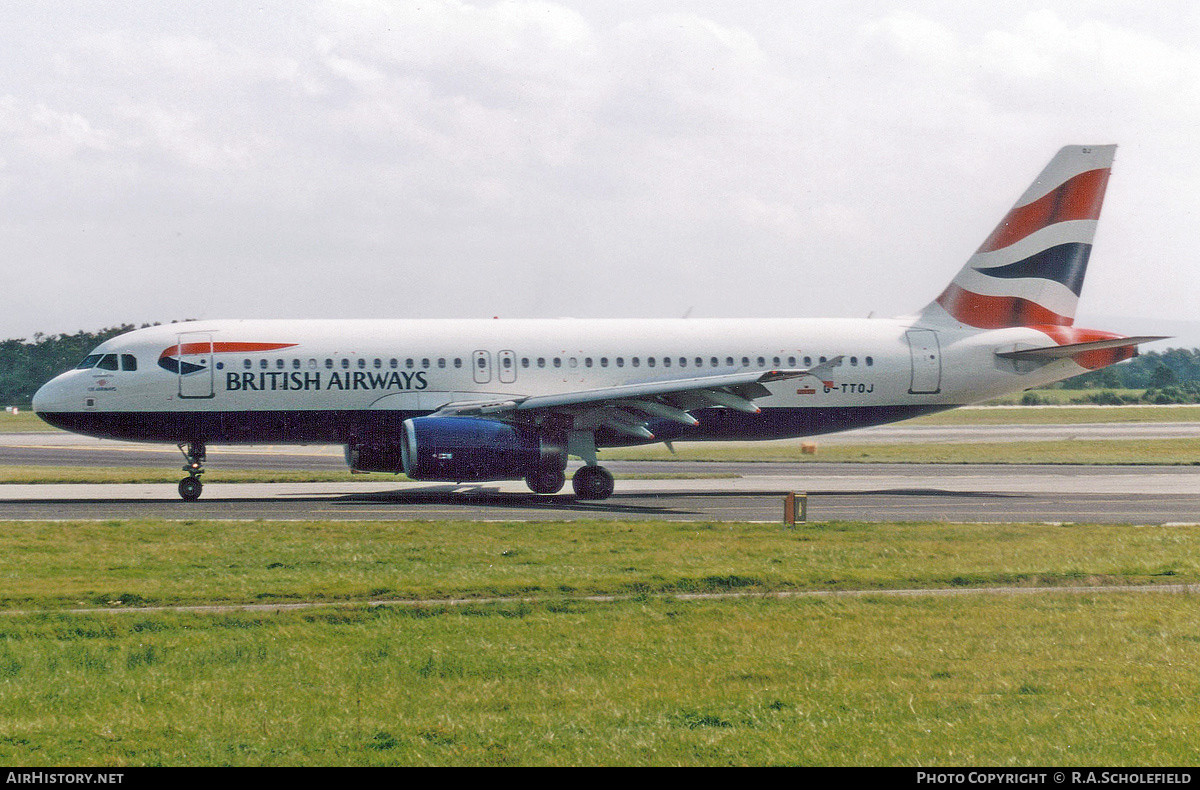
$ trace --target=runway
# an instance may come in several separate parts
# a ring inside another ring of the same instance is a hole
[[[173,484],[83,485],[0,485],[0,519],[113,519],[134,518],[264,520],[346,519],[363,520],[424,519],[491,520],[657,519],[683,521],[781,521],[785,491],[806,492],[808,520],[1103,523],[1176,524],[1200,522],[1200,472],[1189,467],[1072,467],[818,464],[774,464],[775,468],[733,477],[678,480],[617,480],[617,494],[602,502],[577,501],[568,493],[549,496],[533,495],[520,482],[453,485],[374,480],[366,482],[281,484],[208,484],[200,501],[188,503],[179,500]],[[758,464],[719,465],[753,467]]]
[[[134,518],[264,520],[346,519],[367,520],[418,519],[498,520],[655,519],[686,521],[781,521],[785,492],[806,493],[809,521],[915,521],[1179,524],[1200,522],[1200,467],[791,463],[606,461],[618,478],[615,496],[602,502],[577,501],[569,492],[551,496],[532,495],[521,481],[458,485],[403,482],[383,475],[366,476],[362,482],[267,484],[208,483],[199,502],[182,503],[173,484],[83,485],[0,485],[0,519],[111,519]],[[0,464],[175,467],[183,461],[174,448],[103,441],[61,433],[0,435]],[[210,449],[210,468],[345,470],[340,447],[221,448]],[[1105,425],[1136,436],[1190,435],[1197,423]],[[975,441],[979,427],[935,428],[942,441]],[[1031,426],[1041,438],[1080,431],[1080,426]],[[930,436],[923,426],[889,426],[898,442],[913,434]],[[691,475],[692,479],[643,479],[667,474]],[[886,437],[887,431],[872,428],[873,437]]]

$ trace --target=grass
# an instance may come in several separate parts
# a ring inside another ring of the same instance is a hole
[[[0,412],[0,433],[27,432],[51,432],[59,430],[40,419],[36,414],[30,411],[21,411],[16,415],[6,412]]]
[[[1047,407],[1008,406],[956,409],[914,419],[904,424],[923,425],[967,425],[1121,423],[1190,422],[1200,421],[1200,405],[1162,406],[1106,406],[1062,405]]]
[[[937,463],[1069,464],[1189,465],[1200,462],[1200,439],[1028,441],[981,443],[914,443],[847,445],[839,444],[822,445],[818,436],[816,454],[804,454],[799,440],[765,442],[679,443],[673,453],[661,445],[604,450],[603,459],[673,461],[788,462]]]
[[[0,617],[0,763],[27,766],[82,765],[1181,765],[1199,759],[1193,701],[1200,692],[1200,596],[1138,592],[846,598],[681,600],[660,594],[673,591],[874,590],[928,586],[1123,584],[1200,579],[1200,528],[835,523],[793,531],[762,525],[564,523],[560,524],[120,522],[0,524],[0,587],[5,603],[42,611]],[[411,595],[509,596],[499,603],[373,607],[355,603],[323,609],[274,613],[123,612],[132,602],[344,601]],[[610,604],[577,599],[586,590],[630,595]],[[62,610],[81,603],[118,611],[84,614]]]
[[[1035,600],[1015,597],[705,602],[655,600],[606,604],[508,604],[455,609],[365,609],[282,615],[53,616],[0,622],[0,761],[22,765],[900,765],[912,766],[1189,765],[1197,761],[1193,703],[1200,686],[1194,667],[1200,658],[1200,598],[1127,594]]]
[[[82,607],[168,606],[454,598],[696,593],[728,591],[866,590],[1009,585],[1122,585],[1156,583],[1200,583],[1200,528],[1092,526],[893,524],[844,523],[785,530],[776,525],[595,522],[247,522],[146,520],[102,522],[9,522],[0,526],[0,610],[63,610]]]

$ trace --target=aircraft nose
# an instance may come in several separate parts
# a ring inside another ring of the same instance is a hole
[[[60,375],[41,386],[34,395],[32,399],[32,407],[34,412],[39,414],[67,410],[66,408],[70,395],[63,380],[64,376]]]

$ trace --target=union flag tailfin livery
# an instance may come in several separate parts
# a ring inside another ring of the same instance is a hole
[[[137,330],[102,343],[78,367],[46,383],[34,397],[34,410],[51,425],[100,438],[178,443],[186,458],[180,496],[197,499],[209,444],[340,444],[352,470],[404,474],[415,480],[466,482],[524,479],[535,493],[557,493],[563,486],[569,456],[584,460],[571,482],[578,499],[605,499],[614,491],[613,476],[597,462],[603,448],[663,441],[772,439],[802,437],[891,422],[1041,386],[1136,356],[1138,344],[1162,337],[1129,337],[1073,325],[1116,146],[1063,147],[939,296],[915,316],[891,319],[200,321]]]

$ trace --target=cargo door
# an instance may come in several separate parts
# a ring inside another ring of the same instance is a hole
[[[912,369],[909,394],[935,394],[940,392],[941,374],[940,346],[936,331],[931,330],[909,330],[906,334],[909,343]]]

